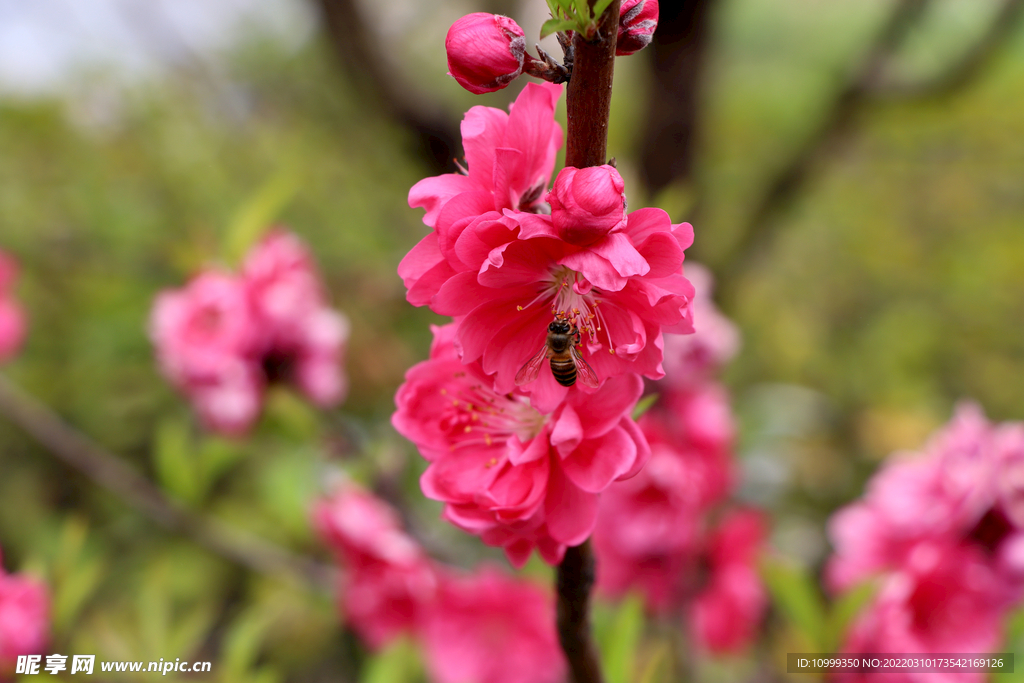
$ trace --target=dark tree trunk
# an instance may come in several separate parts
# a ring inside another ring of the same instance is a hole
[[[713,0],[682,0],[661,3],[659,22],[648,57],[653,73],[653,80],[641,154],[641,175],[649,191],[653,194],[678,180],[691,179],[698,136],[701,85],[709,39],[710,9],[715,4]]]

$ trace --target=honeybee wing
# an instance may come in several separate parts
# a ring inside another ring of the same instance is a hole
[[[570,347],[570,351],[575,367],[577,375],[576,381],[590,388],[597,388],[599,384],[599,380],[593,369],[580,353],[577,347],[574,345]]]
[[[514,381],[517,386],[521,386],[532,382],[537,379],[541,368],[543,364],[550,356],[549,346],[545,343],[541,350],[526,362],[518,372],[515,377]]]

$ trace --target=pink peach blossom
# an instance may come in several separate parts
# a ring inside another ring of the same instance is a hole
[[[983,552],[966,544],[952,545],[927,541],[916,545],[900,570],[887,575],[873,601],[853,625],[843,652],[902,653],[978,653],[994,651],[1000,642],[1002,621],[1006,614],[1006,605],[999,581]],[[987,677],[984,673],[958,672],[954,674],[845,674],[836,678],[845,682],[876,680],[899,682],[943,680],[951,682],[983,681]]]
[[[836,553],[827,566],[826,574],[832,587],[841,590],[878,572],[899,568],[918,542],[926,540],[957,540],[967,536],[991,513],[1002,516],[1002,512],[994,509],[996,498],[997,461],[993,449],[993,429],[976,407],[967,405],[959,409],[950,424],[930,441],[922,455],[904,454],[886,466],[871,479],[864,499],[842,509],[828,523]],[[1001,533],[999,538],[989,539],[994,548],[1006,534]]]
[[[558,683],[566,678],[566,664],[556,636],[554,601],[549,591],[526,581],[512,579],[495,568],[485,567],[469,577],[446,575],[442,581],[437,604],[425,621],[422,637],[428,671],[436,683]]]
[[[659,13],[658,0],[623,0],[620,7],[620,19],[616,49],[616,55],[623,56],[633,54],[650,44],[657,26]]]
[[[500,221],[477,220],[464,228],[454,248],[464,263],[479,264],[449,277],[431,300],[432,311],[457,318],[456,345],[465,364],[480,360],[485,374],[494,376],[495,389],[503,394],[513,389],[516,372],[544,345],[548,325],[556,313],[571,321],[582,334],[581,354],[601,380],[629,373],[655,378],[662,377],[662,331],[691,332],[690,303],[694,290],[680,272],[684,249],[693,239],[689,224],[671,225],[668,215],[657,209],[643,209],[628,215],[626,228],[586,247],[576,247],[542,232],[553,231],[549,217],[517,213],[513,219],[529,227],[530,238],[509,237],[510,214]],[[540,412],[551,412],[570,391],[556,383],[549,369],[543,366],[539,379],[524,387]]]
[[[664,341],[664,368],[667,382],[675,386],[684,386],[702,383],[714,377],[738,352],[740,345],[740,335],[735,325],[718,310],[712,298],[713,278],[709,270],[700,264],[687,262],[684,272],[695,288],[695,297],[693,301],[693,334],[684,335],[666,334]]]
[[[723,500],[730,487],[732,476],[727,445],[709,449],[705,443],[688,439],[678,420],[662,405],[642,416],[639,424],[651,447],[651,459],[636,477],[613,485],[603,494],[593,543],[598,559],[598,589],[616,598],[633,588],[641,590],[649,610],[664,614],[678,608],[685,600],[687,587],[704,547],[708,512]]]
[[[411,368],[396,396],[397,410],[391,420],[397,430],[416,444],[430,464],[420,482],[426,496],[446,503],[444,517],[462,529],[481,535],[483,541],[504,546],[511,562],[521,566],[534,546],[548,562],[557,562],[567,545],[577,545],[589,536],[596,519],[597,494],[616,480],[634,475],[650,455],[645,439],[628,415],[643,389],[641,381],[634,374],[616,378],[592,394],[573,392],[548,416],[537,411],[522,392],[498,393],[477,364],[464,365],[455,355],[453,325],[434,328],[435,340],[430,359]]]
[[[7,361],[19,350],[23,342],[26,330],[25,314],[20,306],[14,299],[12,291],[17,274],[17,264],[12,258],[0,250],[0,363]]]
[[[388,505],[350,482],[340,485],[332,498],[318,502],[313,511],[314,525],[322,539],[333,548],[345,569],[339,591],[342,611],[357,633],[373,648],[382,648],[402,633],[411,633],[419,628],[421,618],[435,599],[437,578],[432,564],[419,546],[403,531],[397,515]]]
[[[550,204],[554,230],[561,239],[574,245],[588,245],[623,227],[626,222],[626,201],[624,193],[624,181],[616,169],[607,165],[579,169],[571,167],[564,168],[557,176],[552,191],[548,193],[547,199]]]
[[[740,651],[754,640],[758,626],[766,611],[768,602],[765,588],[759,577],[757,566],[758,556],[765,540],[766,530],[761,514],[750,510],[732,511],[710,536],[707,550],[710,578],[707,585],[695,597],[690,613],[691,629],[698,644],[711,652],[720,653]]]
[[[522,71],[525,53],[525,43],[524,32],[515,21],[506,16],[477,12],[462,17],[450,27],[445,42],[449,71],[459,84],[474,94],[481,94],[498,90],[508,86]]]
[[[194,278],[183,290],[162,292],[156,299],[150,322],[150,334],[156,347],[161,369],[172,383],[195,401],[201,417],[210,429],[233,434],[245,432],[259,414],[262,384],[252,358],[261,345],[261,334],[249,305],[247,290],[243,281],[226,273],[207,271]]]
[[[42,654],[48,638],[50,604],[47,590],[44,584],[36,579],[21,575],[7,574],[0,566],[0,669],[7,669],[15,664],[18,656],[32,654]]]

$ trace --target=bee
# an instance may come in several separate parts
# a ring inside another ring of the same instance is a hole
[[[517,374],[514,381],[516,385],[524,385],[536,380],[544,360],[549,359],[552,372],[557,382],[563,386],[572,387],[578,379],[582,385],[592,388],[598,388],[599,381],[593,369],[582,357],[577,347],[580,343],[580,332],[572,323],[562,318],[557,318],[549,324],[545,343],[539,352],[527,361]]]

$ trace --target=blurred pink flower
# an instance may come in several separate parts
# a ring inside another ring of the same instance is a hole
[[[381,648],[403,633],[415,633],[425,612],[435,599],[437,579],[433,565],[417,543],[404,532],[397,514],[387,504],[349,481],[340,486],[331,498],[317,503],[313,512],[314,525],[319,535],[335,551],[344,570],[339,593],[342,611],[356,632],[373,648]]]
[[[246,431],[259,414],[262,386],[252,359],[261,344],[260,330],[250,308],[244,281],[226,273],[206,271],[194,278],[184,289],[158,294],[151,316],[150,335],[156,347],[161,368],[169,380],[194,401],[202,419],[212,430],[235,434]]]
[[[623,56],[632,54],[644,48],[651,42],[658,23],[659,11],[658,0],[623,0],[620,7],[620,19],[616,49],[616,55]]]
[[[826,569],[826,575],[833,589],[843,590],[875,573],[901,567],[909,552],[921,541],[957,541],[984,530],[991,551],[1003,540],[1010,527],[1003,522],[1003,513],[994,507],[996,500],[997,461],[993,447],[993,428],[974,405],[964,405],[959,408],[948,426],[931,439],[922,454],[905,454],[884,467],[870,480],[865,498],[835,513],[828,524],[835,552]],[[1003,528],[992,538],[992,524]]]
[[[883,581],[876,597],[854,624],[844,647],[844,652],[899,653],[981,653],[994,651],[1000,643],[1006,607],[999,580],[993,573],[988,559],[980,549],[963,544],[957,546],[923,541],[914,548],[899,571],[889,574]],[[854,673],[837,676],[837,680],[849,683],[856,681],[885,681],[896,683],[919,681],[983,682],[988,675],[978,672],[958,672],[949,674],[875,673],[869,675]]]
[[[14,298],[12,292],[18,269],[16,263],[13,258],[0,251],[0,363],[7,361],[19,350],[23,342],[26,330],[26,325],[24,312]]]
[[[150,330],[163,374],[191,400],[204,424],[211,430],[233,435],[245,434],[260,414],[264,387],[268,382],[290,382],[314,404],[325,407],[339,403],[347,392],[347,380],[341,369],[349,332],[348,319],[326,305],[323,287],[307,249],[296,236],[275,229],[247,254],[241,277],[213,270],[202,272],[182,289],[159,293],[151,313]]]
[[[521,567],[535,544],[550,564],[559,561],[566,545],[577,545],[589,536],[596,520],[597,495],[614,481],[634,475],[649,457],[647,442],[628,414],[642,392],[642,382],[634,374],[616,378],[592,394],[573,392],[549,416],[538,412],[521,392],[498,393],[477,365],[465,365],[457,359],[452,338],[453,324],[434,329],[435,339],[430,359],[411,368],[396,396],[397,410],[391,420],[397,430],[416,444],[423,456],[431,463],[420,482],[426,496],[446,503],[444,517],[462,529],[481,535],[485,542],[504,546],[511,562]]]
[[[445,576],[442,581],[437,604],[426,619],[422,635],[427,665],[431,678],[439,683],[558,683],[566,679],[566,664],[556,636],[554,600],[549,591],[526,581],[512,579],[495,568],[486,567],[469,577]]]
[[[714,653],[739,652],[753,641],[768,605],[767,594],[759,576],[757,562],[766,538],[766,529],[762,514],[751,510],[732,511],[712,533],[707,542],[708,567],[710,576],[707,584],[696,596],[690,611],[691,628],[697,644]]]
[[[48,638],[49,626],[49,599],[46,587],[42,582],[26,576],[7,574],[0,565],[0,671],[13,666],[19,655],[42,654]]]
[[[684,386],[705,382],[719,373],[728,361],[736,355],[740,346],[740,335],[735,325],[718,310],[712,298],[713,278],[709,270],[700,264],[688,262],[685,269],[687,278],[693,285],[696,293],[692,304],[694,333],[687,335],[665,334],[664,369],[667,383],[677,386]]]
[[[731,484],[732,467],[729,457],[730,441],[709,447],[707,442],[689,438],[683,421],[660,401],[638,423],[651,446],[651,459],[636,477],[613,485],[602,496],[594,542],[598,563],[598,587],[605,594],[618,598],[633,587],[643,592],[648,609],[664,614],[680,608],[706,542],[706,515],[725,498]]]
[[[481,94],[503,89],[522,72],[525,52],[524,32],[515,21],[506,16],[477,12],[462,17],[450,27],[445,42],[449,71],[459,84],[474,94]]]
[[[310,401],[323,407],[333,406],[343,399],[347,390],[347,380],[341,368],[349,333],[349,323],[343,315],[327,307],[320,277],[305,245],[293,234],[275,229],[250,251],[245,260],[243,274],[255,318],[263,334],[262,362],[269,379],[293,382]]]

